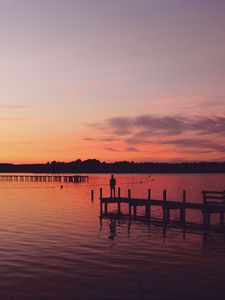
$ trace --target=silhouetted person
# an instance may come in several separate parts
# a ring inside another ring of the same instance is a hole
[[[116,195],[115,194],[116,180],[114,177],[114,175],[111,175],[110,182],[110,195],[111,199],[113,196],[115,199]]]

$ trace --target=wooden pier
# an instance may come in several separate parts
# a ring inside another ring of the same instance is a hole
[[[224,224],[225,202],[225,191],[202,191],[202,197],[201,202],[187,202],[186,199],[187,198],[186,191],[183,191],[181,201],[169,200],[167,196],[167,190],[164,190],[162,194],[162,199],[153,199],[151,196],[151,190],[149,189],[146,199],[134,198],[131,197],[131,191],[129,188],[128,192],[127,197],[121,197],[120,187],[118,190],[118,196],[114,198],[110,197],[107,198],[103,196],[102,188],[100,188],[100,217],[108,214],[108,204],[117,204],[117,214],[120,215],[122,214],[121,209],[121,204],[123,203],[127,204],[128,208],[128,212],[129,222],[133,219],[137,219],[137,209],[140,207],[144,207],[144,220],[150,223],[153,217],[151,211],[152,206],[157,206],[162,208],[162,217],[160,220],[165,224],[170,223],[168,222],[173,221],[170,216],[170,212],[176,210],[179,212],[179,224],[184,226],[189,223],[191,224],[190,220],[187,220],[186,213],[187,210],[196,210],[202,212],[202,223],[198,225],[209,229],[211,221],[211,214],[219,214],[220,218],[219,227],[221,230],[225,230]]]
[[[26,175],[21,175],[13,174],[8,175],[3,174],[5,175],[0,175],[0,181],[4,181],[19,182],[17,181],[24,182],[69,182],[74,183],[87,182],[89,178],[88,176],[78,175],[42,175],[38,174]]]

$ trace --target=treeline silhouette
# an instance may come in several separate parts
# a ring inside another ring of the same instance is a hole
[[[48,162],[45,164],[22,164],[0,163],[0,172],[14,172],[18,173],[20,172],[29,173],[145,173],[149,174],[154,173],[225,173],[225,162],[193,162],[171,163],[163,163],[119,161],[119,162],[108,163],[93,159],[83,160],[78,159],[70,162],[55,162],[57,161]]]

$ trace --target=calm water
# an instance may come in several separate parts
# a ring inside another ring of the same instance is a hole
[[[197,299],[225,299],[225,237],[221,234],[210,233],[204,238],[202,231],[187,231],[184,237],[182,228],[167,228],[166,233],[162,226],[148,225],[134,220],[129,228],[127,219],[117,221],[115,231],[110,230],[110,220],[103,219],[102,226],[99,221],[99,187],[104,186],[103,195],[109,195],[108,187],[109,175],[90,175],[89,183],[64,183],[64,188],[60,190],[60,183],[35,182],[0,182],[0,287],[0,299]],[[187,191],[187,201],[201,202],[201,189],[208,189],[225,190],[225,175],[203,174],[205,175],[153,175],[149,177],[145,175],[117,175],[117,185],[121,186],[123,196],[127,193],[127,189],[131,188],[133,196],[147,197],[147,188],[152,188],[152,198],[162,198],[162,189],[167,189],[169,198],[180,201],[183,188]],[[201,215],[189,213],[188,218],[195,221],[201,220]],[[90,194],[91,189],[95,189],[95,200],[91,203]],[[161,209],[155,209],[154,213],[156,217],[161,214]]]

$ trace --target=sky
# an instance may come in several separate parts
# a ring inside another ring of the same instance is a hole
[[[93,158],[108,162],[121,160],[173,162],[192,161],[225,161],[225,17],[225,0],[41,0],[0,0],[0,162],[25,163],[55,161],[68,161]]]

